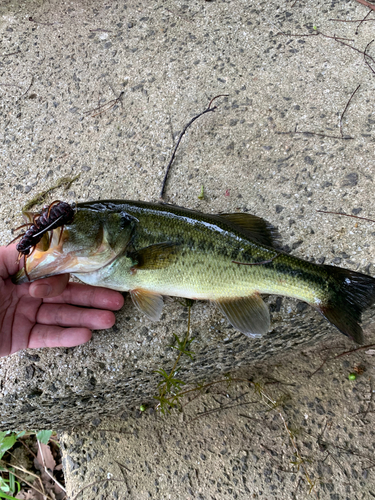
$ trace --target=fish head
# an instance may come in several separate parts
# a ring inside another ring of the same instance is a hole
[[[136,218],[123,211],[120,204],[94,202],[77,204],[72,222],[44,233],[29,256],[25,257],[25,264],[12,279],[13,283],[18,284],[26,283],[51,276],[67,273],[88,273],[99,270],[112,262],[127,249],[138,221]],[[31,222],[34,214],[27,213],[23,216]]]

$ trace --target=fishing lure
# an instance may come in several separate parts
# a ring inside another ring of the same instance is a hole
[[[64,225],[72,222],[75,212],[74,207],[66,202],[56,200],[48,206],[43,207],[41,213],[34,215],[33,222],[24,224],[15,229],[16,231],[24,227],[29,227],[26,231],[22,233],[12,240],[9,244],[21,238],[15,249],[19,252],[18,261],[24,256],[24,270],[29,282],[30,279],[26,269],[26,260],[34,251],[37,245],[41,240],[44,234],[57,228],[61,227],[60,239],[64,229]]]

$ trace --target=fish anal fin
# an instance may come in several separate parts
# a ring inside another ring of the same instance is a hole
[[[268,308],[258,293],[254,293],[253,295],[234,299],[220,299],[215,301],[215,302],[220,310],[226,317],[233,327],[250,337],[259,337],[270,329],[270,317]]]
[[[263,245],[272,246],[276,243],[279,238],[277,231],[273,227],[272,225],[262,218],[246,213],[231,213],[229,214],[218,214],[218,217],[224,218],[227,221],[238,228],[238,230],[248,237]]]
[[[132,267],[135,269],[153,270],[165,268],[173,262],[177,253],[178,246],[175,243],[163,242],[146,247],[131,253],[129,256],[136,264]]]
[[[158,321],[161,316],[163,305],[163,297],[159,294],[143,289],[140,288],[129,291],[133,302],[136,307],[152,321]]]

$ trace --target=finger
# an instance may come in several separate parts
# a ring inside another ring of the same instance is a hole
[[[124,298],[120,292],[100,287],[97,287],[70,282],[60,296],[53,298],[49,298],[44,300],[45,303],[66,303],[89,307],[104,309],[117,310],[121,309],[124,303]]]
[[[36,298],[40,298],[55,297],[61,295],[65,289],[68,283],[69,279],[69,274],[60,275],[38,280],[30,284],[29,291],[30,295]]]
[[[4,279],[16,273],[20,267],[20,263],[17,258],[18,257],[18,253],[16,249],[16,243],[5,247],[0,247],[0,277]],[[23,258],[22,263],[23,265]]]
[[[85,343],[90,340],[92,334],[90,330],[86,328],[63,328],[56,326],[51,326],[36,324],[32,330],[29,339],[28,348],[55,347],[73,347]]]
[[[38,310],[36,321],[41,324],[48,325],[56,325],[68,327],[86,327],[92,329],[106,329],[112,327],[115,322],[115,316],[113,312],[107,310],[89,309],[77,307],[66,304],[47,304],[43,303]]]

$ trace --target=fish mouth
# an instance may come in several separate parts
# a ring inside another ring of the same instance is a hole
[[[30,283],[36,280],[67,273],[89,273],[98,270],[112,262],[118,255],[108,244],[104,235],[99,245],[94,248],[74,248],[69,243],[69,230],[65,229],[57,228],[53,232],[51,237],[47,243],[45,241],[38,243],[32,253],[28,256],[24,256],[24,266],[11,278],[13,283],[17,285],[26,283]]]
[[[49,251],[41,252],[36,250],[31,256],[25,258],[24,266],[12,277],[12,282],[17,285],[32,282],[36,280],[56,275],[68,273],[77,267],[78,263],[74,256],[64,255],[55,251]]]

